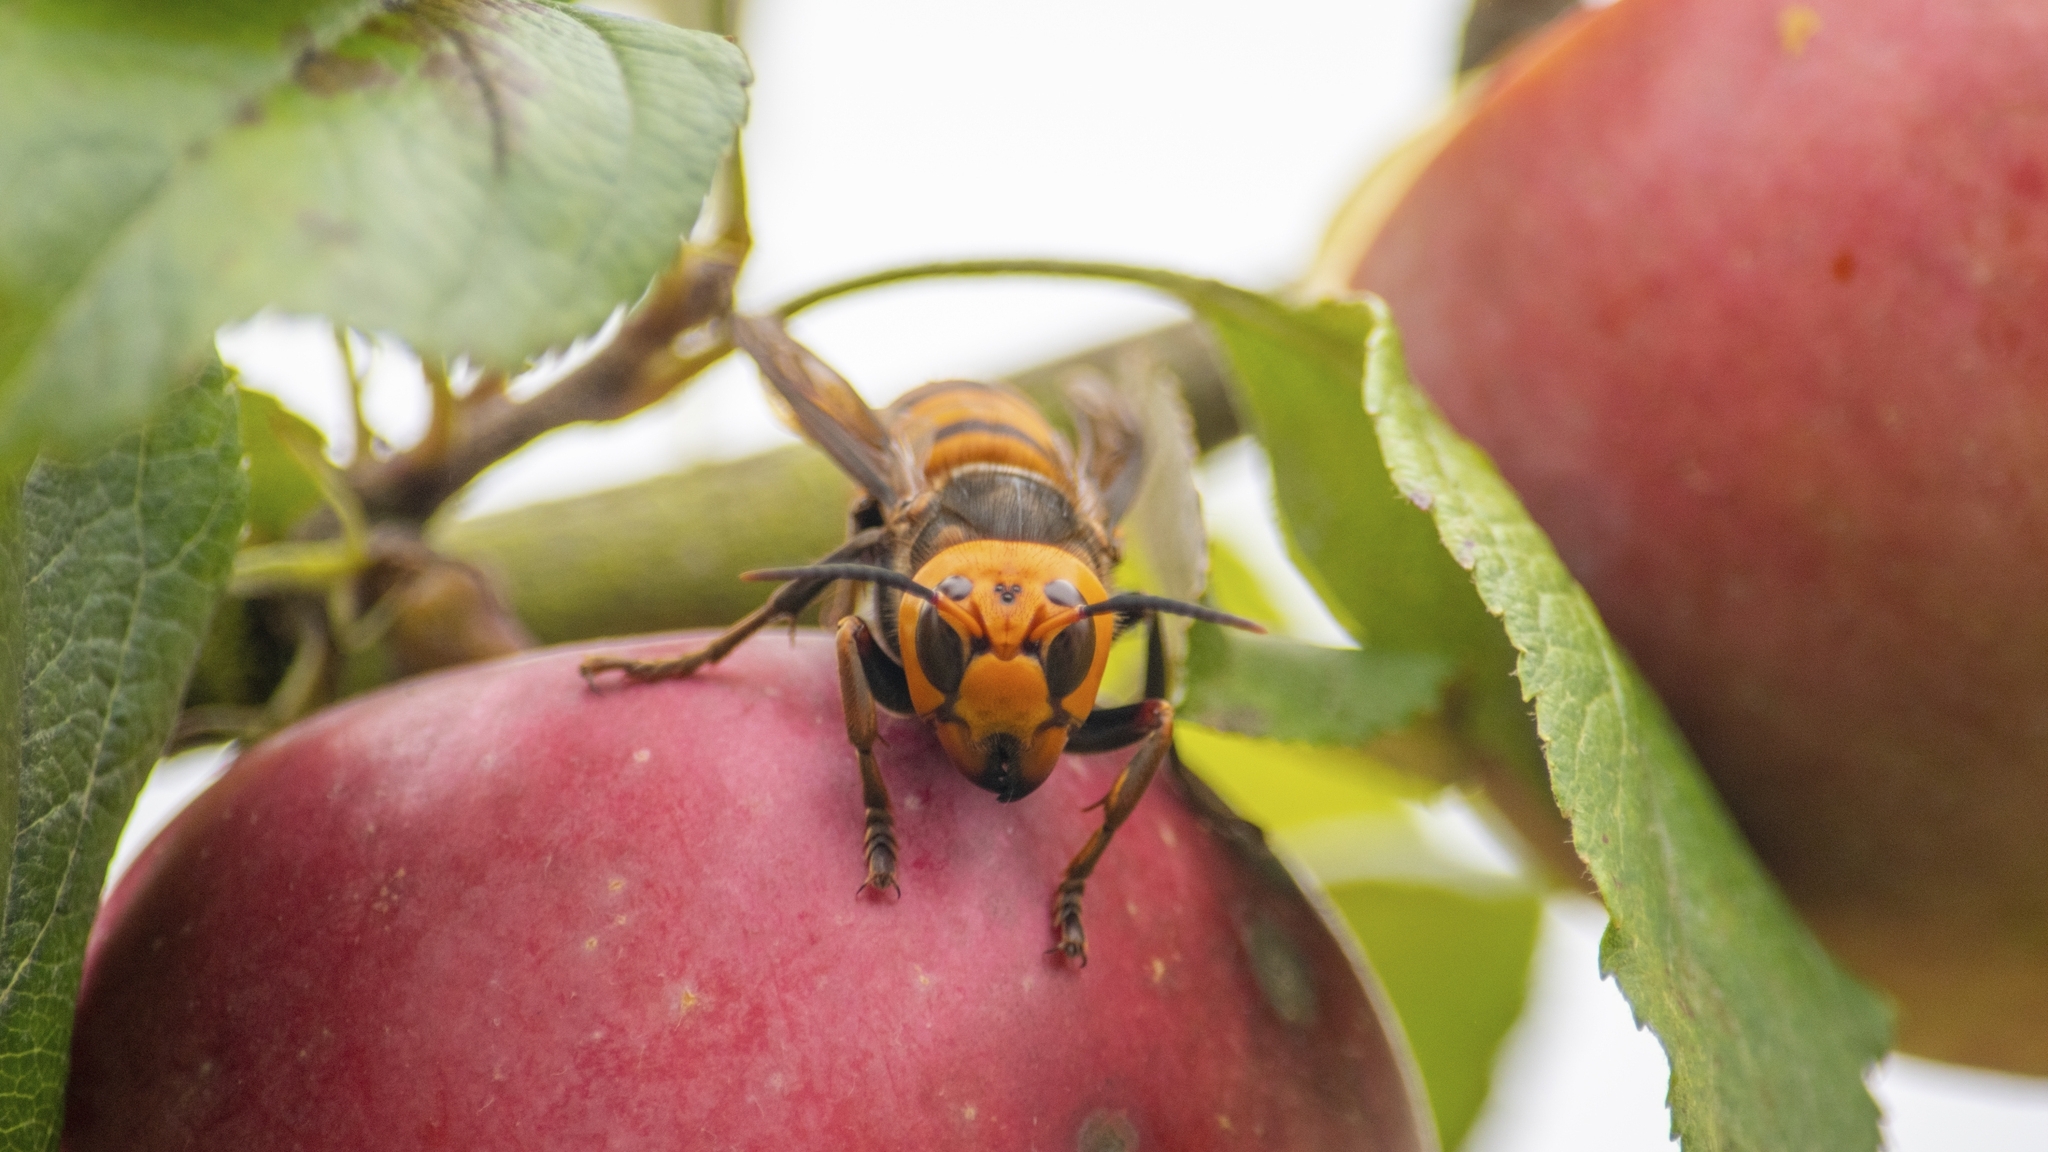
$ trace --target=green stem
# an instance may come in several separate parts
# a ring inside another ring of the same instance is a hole
[[[773,315],[785,318],[833,298],[874,287],[917,279],[954,276],[1030,275],[1111,280],[1148,286],[1175,294],[1177,287],[1194,282],[1194,278],[1147,268],[1112,263],[1042,259],[987,259],[918,264],[872,273],[819,288],[798,297],[771,311]]]
[[[1180,381],[1190,411],[1196,421],[1199,447],[1205,451],[1246,431],[1233,401],[1228,372],[1199,324],[1187,321],[1083,352],[1011,377],[1011,382],[1055,409],[1063,380],[1071,370],[1084,365],[1110,372],[1129,350],[1141,350],[1164,363]],[[1106,280],[1147,287],[1174,297],[1187,307],[1204,298],[1228,299],[1234,291],[1217,282],[1156,269],[1101,262],[1042,259],[988,259],[920,264],[885,270],[824,286],[786,302],[770,314],[783,318],[843,295],[900,282],[933,277],[1028,275]]]
[[[341,360],[349,393],[354,433],[354,443],[351,450],[351,458],[368,458],[372,451],[372,445],[375,435],[367,419],[363,403],[364,378],[356,362],[348,327],[337,323],[333,329],[334,337]]]
[[[711,239],[711,246],[727,249],[736,264],[742,262],[751,247],[752,238],[748,212],[747,190],[743,154],[743,141],[736,139],[719,167],[706,209],[713,213],[717,227]]]
[[[235,556],[230,593],[243,598],[291,592],[322,592],[359,571],[367,561],[365,551],[346,538],[340,540],[292,541],[244,547]]]

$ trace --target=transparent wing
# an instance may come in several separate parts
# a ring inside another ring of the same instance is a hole
[[[874,413],[844,378],[790,337],[780,322],[769,318],[734,316],[729,321],[734,343],[753,357],[766,381],[786,403],[800,430],[831,457],[839,467],[887,507],[898,506],[907,495],[891,477],[899,470],[890,437]]]
[[[1140,416],[1128,400],[1097,375],[1079,373],[1065,385],[1065,398],[1076,423],[1080,476],[1096,489],[1107,524],[1117,524],[1136,497],[1143,473],[1144,437]]]

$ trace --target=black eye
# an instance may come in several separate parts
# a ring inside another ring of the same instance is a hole
[[[949,599],[957,601],[965,599],[971,594],[973,586],[971,580],[963,575],[956,574],[948,577],[938,583],[935,587],[935,591]]]
[[[1081,686],[1091,669],[1095,653],[1094,619],[1084,617],[1057,633],[1046,646],[1041,659],[1051,701],[1061,700]]]
[[[1045,587],[1044,595],[1050,602],[1063,607],[1079,607],[1085,602],[1077,588],[1072,582],[1062,579],[1050,581]]]
[[[960,634],[944,621],[937,610],[928,607],[922,610],[916,626],[915,636],[918,664],[928,682],[949,698],[959,690],[967,659],[966,647]]]

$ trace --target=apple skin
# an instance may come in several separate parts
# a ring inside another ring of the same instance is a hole
[[[1929,1055],[2048,1075],[2048,714],[2048,7],[2037,0],[1624,0],[1559,28],[1513,57],[1362,250],[1328,251],[1321,264],[1390,301],[1414,375],[1459,429],[1489,451],[1667,703],[1762,858],[1836,954],[1900,1000],[1902,1045]]]
[[[64,1144],[67,1149],[531,1149],[1045,1148],[1433,1148],[1434,1139],[1397,1026],[1285,872],[1209,829],[1162,775],[1112,844],[1086,893],[1090,964],[1076,969],[1051,954],[1050,900],[1062,868],[1100,818],[1081,809],[1103,795],[1126,754],[1071,758],[1027,801],[1004,806],[962,778],[916,721],[885,719],[880,757],[899,815],[902,897],[862,893],[862,797],[844,730],[829,636],[762,636],[692,680],[587,692],[576,667],[589,648],[555,650],[412,681],[331,709],[253,748],[148,848],[108,901],[87,956]],[[671,637],[603,650],[666,655],[691,641]]]

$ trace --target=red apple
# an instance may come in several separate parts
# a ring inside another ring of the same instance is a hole
[[[1124,755],[1072,758],[1027,802],[1003,806],[962,778],[916,721],[885,721],[881,761],[899,812],[902,896],[855,893],[864,876],[860,782],[843,727],[830,638],[762,636],[696,679],[590,693],[576,672],[583,650],[556,650],[413,681],[335,708],[257,746],[150,847],[107,904],[89,954],[74,1046],[67,1149],[670,1149],[675,1148],[1426,1149],[1435,1143],[1397,1027],[1287,875],[1212,831],[1162,778],[1112,844],[1086,895],[1090,964],[1078,969],[1049,954],[1051,892]],[[687,643],[673,636],[626,649],[668,653]]]
[[[1900,998],[1904,1044],[1931,1055],[2047,1074],[2048,1067],[2048,705],[2048,5],[2036,0],[1624,0],[1543,37],[1510,62],[1370,237],[1353,228],[1323,265],[1391,302],[1415,377],[1460,429],[1490,451],[1671,708],[1763,859],[1837,954]]]

